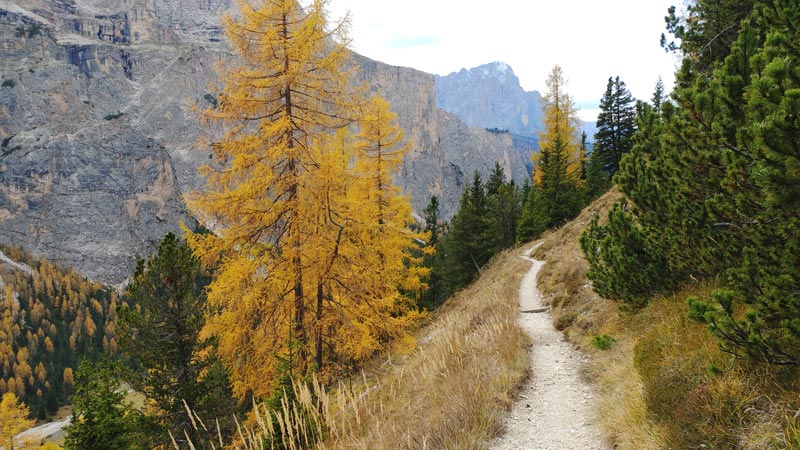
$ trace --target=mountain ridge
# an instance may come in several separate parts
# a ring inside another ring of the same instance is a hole
[[[511,67],[505,63],[497,61],[486,64],[436,77],[436,97],[439,107],[454,114],[469,125],[487,128],[504,129],[523,136],[535,137],[544,130],[542,105],[544,101],[539,91],[525,91],[521,86],[518,78]]]
[[[0,36],[4,36],[0,69],[0,243],[16,245],[59,264],[75,267],[92,279],[112,283],[122,282],[133,269],[136,258],[150,255],[166,232],[178,232],[181,221],[192,227],[194,221],[181,196],[204,185],[196,169],[209,159],[210,150],[199,138],[200,126],[189,101],[201,108],[212,107],[217,95],[215,67],[231,60],[218,20],[219,12],[232,8],[228,0],[211,0],[182,8],[178,0],[25,0],[25,4],[0,0]],[[485,177],[496,161],[518,182],[527,176],[526,160],[514,149],[512,138],[469,127],[453,115],[436,107],[434,76],[413,69],[391,66],[356,55],[360,82],[365,81],[390,102],[412,147],[397,175],[397,183],[410,198],[415,211],[421,211],[432,195],[438,195],[445,219],[454,214],[464,185],[475,169]]]
[[[509,64],[499,61],[495,61],[468,69],[464,68],[444,76],[436,75],[436,96],[439,107],[453,114],[469,125],[494,130],[504,130],[510,132],[514,143],[523,157],[539,150],[538,135],[545,130],[543,107],[546,101],[538,90],[528,91],[523,89],[518,78]],[[587,134],[587,142],[592,143],[597,123],[578,120],[578,128]]]

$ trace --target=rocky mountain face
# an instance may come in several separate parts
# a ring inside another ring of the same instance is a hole
[[[436,97],[439,107],[454,114],[469,125],[491,129],[507,130],[511,133],[528,137],[536,137],[543,129],[543,98],[538,91],[527,92],[521,86],[518,78],[511,67],[501,62],[493,62],[469,70],[465,69],[443,76],[436,76]]]
[[[525,91],[510,66],[501,62],[492,62],[469,70],[463,69],[445,76],[436,76],[435,86],[437,103],[439,107],[453,114],[470,126],[500,131],[508,131],[522,157],[528,158],[531,151],[538,151],[538,134],[544,130],[543,97],[538,91]],[[588,142],[592,141],[596,130],[595,123],[579,121],[579,129],[587,133]]]
[[[231,59],[218,24],[220,12],[231,10],[230,0],[17,0],[0,0],[0,242],[19,246],[55,262],[74,267],[93,279],[117,284],[131,273],[136,257],[149,255],[166,232],[177,231],[181,220],[191,226],[194,220],[182,201],[182,194],[204,185],[196,170],[210,156],[199,141],[200,125],[189,103],[204,107],[215,102],[215,66]],[[475,169],[485,175],[497,160],[519,182],[526,176],[525,163],[509,136],[467,126],[455,116],[437,108],[434,76],[411,69],[390,66],[356,55],[361,77],[390,101],[413,147],[398,175],[398,183],[411,198],[414,208],[421,212],[431,195],[439,195],[445,218],[454,214],[463,185]]]

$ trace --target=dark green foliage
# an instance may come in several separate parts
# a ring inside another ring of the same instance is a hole
[[[498,162],[495,166],[486,185],[487,203],[488,201],[486,238],[489,244],[491,253],[495,254],[514,245],[516,241],[516,230],[521,208],[521,200],[519,190],[513,181],[506,181],[505,174]]]
[[[531,186],[528,190],[521,208],[520,215],[517,225],[517,242],[527,242],[540,236],[549,226],[550,219],[546,209],[539,206],[544,204],[545,200],[540,189]]]
[[[212,105],[212,108],[216,109],[218,106],[218,101],[216,97],[212,94],[210,93],[206,93],[203,98],[207,101]]]
[[[594,151],[589,157],[585,167],[585,179],[584,189],[587,199],[593,199],[598,197],[608,190],[612,184],[612,179],[606,171],[602,158],[598,157]]]
[[[599,336],[594,336],[592,340],[592,345],[596,348],[600,350],[607,350],[611,348],[616,341],[616,339],[606,334]]]
[[[796,39],[800,23],[800,11],[794,1],[786,0],[728,1],[722,2],[698,1],[691,12],[704,20],[690,21],[682,30],[686,57],[672,103],[639,106],[638,122],[640,130],[631,153],[623,159],[616,181],[630,201],[630,217],[619,216],[617,220],[639,226],[636,242],[653,261],[668,263],[659,280],[652,280],[651,291],[697,279],[725,276],[728,284],[709,297],[690,300],[691,317],[707,324],[726,351],[758,361],[784,365],[800,365],[800,212],[800,42]],[[590,231],[587,241],[606,239],[611,247],[623,241],[630,230],[621,226],[615,232],[608,226]],[[611,281],[611,288],[594,279],[597,288],[620,291],[627,280]],[[590,245],[584,249],[596,254],[598,250]]]
[[[4,79],[1,86],[0,87],[9,87],[13,88],[16,84],[16,82],[12,79]]]
[[[477,172],[474,173],[472,184],[463,192],[459,210],[453,218],[449,227],[434,227],[433,220],[438,217],[438,202],[432,202],[425,211],[426,223],[426,231],[438,230],[431,235],[436,237],[437,256],[432,257],[433,271],[429,282],[430,288],[423,298],[429,303],[434,299],[440,302],[455,291],[468,285],[476,276],[493,255],[514,245],[516,241],[516,231],[521,208],[522,194],[513,181],[507,181],[503,169],[496,163],[485,186]],[[449,230],[446,234],[439,233],[443,229]]]
[[[431,270],[427,282],[428,288],[421,296],[419,302],[420,307],[431,310],[439,306],[451,293],[446,278],[446,255],[445,248],[446,237],[444,233],[446,229],[445,224],[441,223],[438,197],[432,196],[429,203],[423,211],[423,217],[425,221],[425,231],[431,233],[427,246],[434,249],[434,253],[423,255],[423,265]]]
[[[517,230],[517,241],[524,242],[537,238],[547,229],[560,226],[577,215],[584,204],[584,196],[578,186],[580,180],[569,170],[569,156],[567,152],[567,144],[559,135],[549,147],[543,148],[538,168],[541,172],[541,180],[529,190],[521,209]]]
[[[581,247],[589,264],[587,275],[592,281],[594,290],[603,297],[622,301],[633,307],[642,306],[651,294],[669,284],[668,267],[666,259],[661,251],[650,244],[646,234],[635,222],[632,216],[625,211],[627,205],[623,202],[615,205],[608,215],[608,223],[602,227],[598,225],[598,216],[594,217],[590,226],[580,239]]]
[[[476,170],[473,177],[473,182],[462,194],[459,210],[452,219],[447,241],[447,260],[448,280],[453,292],[469,284],[479,272],[482,265],[486,263],[491,256],[490,246],[485,237],[487,225],[487,200],[482,181]]]
[[[85,361],[81,362],[76,377],[76,390],[70,398],[73,408],[73,423],[66,428],[65,448],[69,450],[111,450],[148,449],[152,447],[151,435],[158,429],[151,421],[133,407],[130,402],[125,401],[126,391],[121,379],[122,368],[119,363],[104,359],[96,363]]]
[[[109,114],[104,117],[104,120],[108,120],[108,121],[120,118],[126,114],[123,112],[119,112],[115,114]]]
[[[668,8],[668,14],[665,18],[667,32],[680,42],[669,41],[664,33],[661,37],[661,45],[667,51],[679,51],[685,56],[681,72],[708,72],[728,55],[732,44],[736,39],[740,24],[752,11],[758,0],[695,0],[687,5],[686,16],[679,17],[675,6]]]
[[[633,137],[636,131],[636,119],[635,102],[624,82],[617,76],[616,78],[609,77],[606,90],[600,102],[600,112],[597,123],[597,131],[594,137],[593,149],[587,169],[587,181],[586,192],[589,197],[597,197],[610,187],[610,181],[619,168],[622,156],[630,151],[633,145]]]
[[[129,377],[131,385],[159,407],[158,419],[179,440],[183,440],[185,430],[196,443],[208,440],[194,434],[184,402],[200,417],[225,419],[231,417],[234,405],[224,369],[213,357],[213,343],[198,338],[205,321],[205,287],[209,281],[209,274],[194,257],[188,246],[170,232],[164,237],[156,253],[147,262],[139,260],[128,294],[137,307],[121,309],[118,324],[121,348],[136,368]]]
[[[656,112],[660,112],[661,106],[666,100],[666,96],[665,89],[662,78],[659,77],[656,84],[653,96],[651,100],[651,104],[653,108]]]

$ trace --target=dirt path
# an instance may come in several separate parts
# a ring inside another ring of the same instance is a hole
[[[67,417],[66,419],[59,421],[47,423],[24,431],[15,436],[15,439],[19,442],[24,442],[37,443],[46,440],[51,437],[62,432],[63,428],[71,424],[71,417]]]
[[[554,328],[550,316],[542,302],[536,283],[537,275],[544,262],[524,257],[532,262],[532,267],[522,280],[520,288],[520,326],[532,337],[533,343],[530,354],[531,377],[522,388],[518,399],[505,422],[506,433],[492,443],[491,450],[607,450],[594,419],[594,403],[591,389],[581,378],[579,374],[585,357],[563,338],[562,334]]]

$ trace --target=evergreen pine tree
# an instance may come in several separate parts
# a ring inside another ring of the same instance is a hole
[[[73,422],[66,428],[65,449],[70,450],[124,450],[151,449],[154,445],[152,437],[161,431],[150,418],[145,416],[125,400],[126,393],[121,387],[122,380],[121,376],[122,370],[120,363],[104,359],[96,363],[92,363],[86,360],[80,363],[75,382],[76,389],[70,399],[73,409]]]
[[[538,237],[545,229],[560,225],[575,216],[583,205],[582,183],[583,155],[576,139],[577,134],[575,127],[577,120],[574,103],[565,90],[566,81],[559,66],[555,66],[547,80],[548,91],[545,97],[547,101],[544,107],[545,113],[545,131],[539,135],[540,153],[533,156],[534,167],[533,185],[524,202],[517,227],[517,240],[524,241]]]
[[[800,79],[797,75],[797,62],[800,57],[800,44],[790,30],[800,27],[800,12],[792,1],[776,1],[763,6],[759,1],[752,17],[743,23],[739,35],[723,68],[716,74],[725,92],[741,92],[748,107],[743,111],[731,109],[728,115],[739,125],[733,150],[739,158],[727,157],[727,184],[731,186],[730,199],[720,198],[708,205],[721,227],[733,238],[728,241],[738,245],[739,251],[732,249],[729,267],[727,271],[729,287],[713,293],[710,299],[691,299],[692,318],[705,322],[726,351],[758,361],[781,365],[800,365],[800,259],[800,176],[798,170],[800,130]],[[737,69],[746,68],[749,61],[753,66],[749,77],[737,76]]]
[[[483,183],[479,174],[475,171],[471,185],[467,186],[461,197],[459,210],[452,219],[447,241],[447,261],[449,289],[455,291],[469,284],[479,272],[481,268],[491,257],[490,248],[485,238],[487,223],[487,203]]]
[[[179,442],[184,440],[186,432],[196,443],[208,440],[196,435],[183,402],[201,417],[226,419],[232,416],[234,403],[224,370],[214,357],[211,342],[198,338],[205,321],[206,305],[205,289],[210,278],[207,271],[192,254],[191,249],[170,232],[162,240],[156,253],[147,261],[139,260],[133,279],[128,288],[128,294],[137,307],[121,310],[118,325],[121,348],[138,369],[132,375],[129,380],[134,388],[158,406],[158,418]],[[161,437],[166,444],[170,439],[165,435]]]
[[[495,166],[486,185],[486,191],[488,207],[487,218],[486,239],[490,247],[490,253],[495,254],[514,245],[516,241],[516,229],[520,214],[520,194],[513,180],[506,182],[505,173],[498,162]]]
[[[601,112],[598,117],[597,126],[593,147],[592,158],[597,160],[596,164],[603,168],[605,178],[596,182],[601,185],[607,183],[613,176],[617,172],[622,155],[630,151],[633,144],[632,138],[636,130],[635,121],[635,101],[629,92],[624,82],[617,75],[616,79],[609,77],[606,91],[600,103]]]
[[[690,302],[691,317],[705,323],[726,351],[758,361],[784,365],[800,365],[800,276],[795,269],[800,265],[799,188],[797,143],[800,139],[800,100],[800,80],[796,75],[796,62],[800,56],[800,45],[788,30],[800,28],[800,15],[794,1],[732,1],[722,2],[698,1],[691,14],[700,20],[686,22],[685,58],[671,102],[662,102],[663,93],[657,92],[653,105],[639,104],[638,131],[632,152],[623,158],[616,180],[631,205],[628,211],[614,210],[622,226],[593,227],[585,238],[584,250],[593,267],[598,288],[621,292],[647,294],[636,288],[649,284],[630,276],[633,267],[648,278],[651,292],[671,288],[688,280],[726,275],[727,285],[708,298],[693,298]],[[719,38],[712,46],[697,47],[696,36]],[[717,35],[708,35],[708,30],[723,30]],[[736,19],[729,25],[726,13]],[[739,23],[741,13],[750,17]],[[735,40],[726,35],[732,29]]]
[[[657,80],[655,88],[651,102],[653,109],[657,112],[661,112],[661,106],[666,100],[665,88],[663,82],[662,78],[659,76]]]
[[[420,306],[429,310],[436,309],[450,294],[446,278],[446,260],[444,226],[440,221],[439,201],[437,196],[432,196],[422,215],[425,220],[425,232],[429,234],[428,247],[434,249],[434,253],[428,253],[423,256],[423,265],[431,271],[427,281],[428,288],[421,296],[419,302]]]

